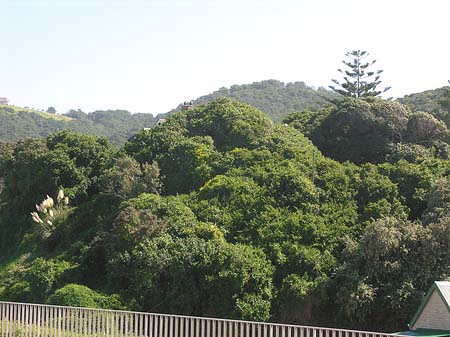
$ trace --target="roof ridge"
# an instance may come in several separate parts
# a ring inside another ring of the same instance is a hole
[[[447,302],[447,307],[450,307],[450,282],[448,281],[437,281],[435,282],[442,296],[444,301]]]
[[[434,281],[433,284],[423,299],[419,308],[416,312],[413,318],[408,325],[411,330],[428,302],[429,299],[434,291],[436,291],[443,302],[450,315],[450,281]],[[441,288],[442,285],[449,286]]]

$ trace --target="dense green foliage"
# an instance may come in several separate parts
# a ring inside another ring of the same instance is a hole
[[[69,306],[90,308],[111,309],[121,309],[122,305],[120,299],[117,295],[106,296],[95,291],[85,286],[76,284],[68,284],[63,287],[55,291],[48,299],[49,304]]]
[[[306,85],[304,82],[286,83],[275,80],[264,80],[266,81],[255,82],[251,84],[238,85],[234,85],[229,88],[222,88],[210,94],[200,97],[192,102],[196,106],[210,102],[215,99],[223,97],[228,97],[256,107],[270,116],[276,122],[280,122],[287,114],[311,108],[319,109],[325,107],[330,104],[329,102],[338,98],[337,94],[323,88],[315,89]],[[181,110],[181,105],[176,109],[172,110],[169,114]]]
[[[424,91],[424,92],[407,95],[402,98],[399,98],[398,101],[410,107],[412,111],[423,111],[431,113],[436,117],[444,121],[448,128],[450,125],[450,87],[445,87]]]
[[[446,124],[429,113],[421,112],[412,113],[408,107],[399,103],[373,98],[356,99],[352,98],[346,98],[333,107],[315,112],[309,111],[288,116],[284,121],[308,135],[315,145],[327,156],[340,161],[348,160],[358,164],[367,162],[380,163],[387,161],[395,162],[400,159],[416,161],[426,158],[439,157],[445,159],[449,158],[448,129]]]
[[[42,139],[0,145],[0,177],[3,181],[0,205],[0,299],[224,317],[382,330],[405,329],[421,299],[433,281],[450,277],[450,224],[450,162],[446,159],[447,127],[428,113],[415,113],[400,103],[371,98],[362,100],[348,99],[323,110],[294,114],[286,118],[286,124],[274,124],[267,115],[255,108],[228,98],[222,98],[191,110],[176,113],[163,124],[138,133],[116,152],[105,139],[63,131]],[[48,236],[39,235],[39,225],[32,221],[30,213],[47,195],[54,196],[61,187],[70,198],[64,216],[57,222]]]

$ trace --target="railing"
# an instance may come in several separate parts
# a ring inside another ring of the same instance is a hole
[[[79,337],[83,336],[108,337],[263,337],[383,337],[394,336],[389,334],[362,331],[267,323],[174,315],[82,308],[6,302],[0,302],[0,337],[20,337],[24,336],[41,337]]]

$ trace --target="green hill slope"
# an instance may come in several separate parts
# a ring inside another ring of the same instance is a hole
[[[150,114],[132,114],[128,111],[120,110],[96,111],[90,114],[86,114],[80,111],[73,111],[63,115],[57,115],[31,109],[12,106],[0,105],[0,142],[12,142],[27,138],[42,138],[59,131],[68,130],[105,137],[109,139],[113,145],[119,146],[129,139],[132,135],[146,127],[151,127],[154,123],[154,117]]]
[[[9,142],[27,138],[42,138],[59,131],[66,130],[106,137],[116,146],[122,145],[133,135],[144,128],[153,126],[158,117],[150,114],[132,114],[123,110],[117,110],[97,111],[87,114],[80,111],[72,111],[63,115],[56,115],[37,110],[12,106],[0,105],[0,142]],[[268,80],[250,84],[234,85],[229,88],[222,88],[208,95],[200,97],[194,101],[194,105],[204,104],[220,97],[230,97],[258,108],[267,114],[276,122],[281,121],[287,114],[309,108],[319,109],[329,105],[329,101],[338,97],[334,93],[322,88],[316,89],[306,86],[304,82],[286,83],[275,80]],[[169,115],[181,109],[181,105],[166,114]],[[162,113],[159,117],[165,116]]]
[[[442,98],[443,99],[446,93],[450,89],[447,85],[446,87],[439,88],[422,92],[410,94],[398,99],[398,101],[410,107],[412,111],[423,111],[433,113],[441,113],[443,110],[439,102]]]
[[[11,105],[1,105],[0,103],[0,109],[10,113],[12,114],[17,113],[34,113],[44,118],[46,118],[59,121],[68,121],[72,120],[71,118],[63,115],[52,114],[47,112],[42,111],[30,108],[22,107]]]
[[[158,117],[172,114],[181,109],[181,105],[166,114],[162,114],[155,117],[150,114],[132,114],[124,110],[117,110],[97,111],[87,114],[80,111],[72,111],[64,115],[56,115],[37,110],[11,106],[0,105],[0,142],[15,141],[26,138],[42,138],[59,131],[66,130],[106,137],[116,146],[121,146],[133,135],[144,128],[153,126]],[[330,101],[336,100],[340,96],[323,88],[316,89],[309,87],[303,82],[285,83],[275,80],[268,80],[242,85],[234,85],[229,88],[222,88],[210,94],[200,97],[193,101],[194,106],[204,104],[221,97],[228,97],[252,105],[268,115],[276,122],[280,122],[289,114],[307,109],[319,110],[330,105]],[[406,96],[397,100],[410,107],[412,111],[423,111],[430,112],[450,126],[448,119],[439,103],[444,96],[449,87],[440,88]]]
[[[217,98],[223,97],[227,97],[235,99],[241,102],[249,104],[259,109],[269,115],[274,121],[279,122],[290,113],[303,110],[310,108],[319,109],[329,105],[329,101],[340,97],[332,92],[322,88],[316,89],[309,87],[303,82],[288,83],[286,84],[277,80],[264,80],[266,81],[255,82],[251,84],[238,85],[234,85],[229,88],[222,88],[210,94],[198,98],[193,102],[195,106],[209,102]],[[169,114],[181,109],[181,105],[169,112]]]

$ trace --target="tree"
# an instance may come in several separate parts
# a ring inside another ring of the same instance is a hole
[[[100,178],[101,189],[106,192],[111,193],[123,199],[135,197],[142,193],[146,192],[155,194],[159,194],[161,190],[160,172],[157,162],[139,164],[136,160],[129,156],[126,155],[117,159],[112,167],[106,170],[104,174]]]
[[[47,112],[46,110],[47,113],[56,114],[56,110],[53,106],[49,106],[51,107],[48,107]]]
[[[237,147],[254,148],[269,137],[273,127],[272,121],[261,111],[247,104],[228,98],[220,98],[195,111],[190,111],[187,115],[188,122],[187,127],[192,136],[196,135],[201,136],[211,136],[214,141],[215,147],[220,151],[226,151]]]
[[[69,131],[62,131],[47,137],[47,146],[51,152],[60,152],[71,160],[81,173],[83,171],[84,177],[88,179],[89,187],[90,189],[92,184],[97,187],[99,178],[107,167],[109,162],[112,157],[114,150],[108,142],[106,138],[98,138],[93,136],[80,134]],[[60,184],[65,187],[70,185]]]
[[[430,144],[434,142],[444,138],[448,133],[447,127],[444,122],[434,117],[432,114],[423,112],[418,112],[412,115],[411,115],[408,121],[406,133],[406,137],[409,142],[423,145]]]
[[[7,170],[5,166],[7,162],[13,158],[13,154],[15,145],[12,143],[4,143],[0,142],[0,194],[4,187],[4,178],[7,172]]]
[[[389,149],[389,144],[401,142],[411,113],[408,107],[399,103],[371,97],[366,97],[360,99],[346,98],[339,102],[323,120],[310,134],[310,138],[323,154],[337,160],[343,161],[347,160],[357,163],[371,162],[375,163],[384,161]]]
[[[272,283],[273,267],[261,250],[246,245],[226,243],[221,240],[205,240],[193,237],[183,238],[175,238],[169,235],[163,235],[156,238],[139,243],[129,251],[118,254],[110,263],[111,282],[127,290],[127,295],[135,300],[144,310],[162,312],[219,317],[228,317],[251,320],[268,320],[270,316],[270,309],[273,287]]]
[[[344,78],[344,82],[340,83],[336,78],[331,80],[340,87],[328,86],[334,91],[344,96],[359,98],[361,97],[378,96],[391,88],[387,87],[382,90],[376,90],[380,82],[381,84],[380,75],[384,70],[368,71],[369,67],[376,63],[376,59],[365,63],[365,59],[370,55],[367,51],[355,50],[345,54],[351,60],[349,61],[343,60],[342,62],[351,70],[346,70],[338,69],[338,71],[345,75]]]
[[[32,262],[29,268],[24,275],[24,279],[29,282],[33,301],[41,302],[55,290],[64,282],[64,278],[70,270],[75,267],[70,262],[64,261],[60,261],[53,259],[46,259],[39,257]]]
[[[448,219],[450,215],[450,182],[447,178],[443,178],[436,181],[435,182],[431,190],[427,199],[427,208],[423,215],[422,220],[425,225],[428,225],[434,222],[438,222],[444,219]]]
[[[439,103],[442,108],[443,109],[449,112],[450,112],[450,88],[447,88],[446,93],[445,91],[444,96],[440,101],[439,99]],[[448,80],[449,85],[450,84],[450,80]]]
[[[427,231],[418,223],[390,217],[376,219],[365,229],[363,235],[356,243],[349,239],[343,253],[344,263],[337,270],[335,279],[337,284],[333,285],[338,289],[336,294],[337,316],[342,321],[346,321],[356,328],[362,326],[367,329],[377,329],[394,330],[403,328],[408,320],[412,317],[414,309],[418,307],[420,299],[423,295],[422,288],[428,286],[427,282],[420,283],[419,280],[427,266],[420,250],[424,239],[427,235]]]

